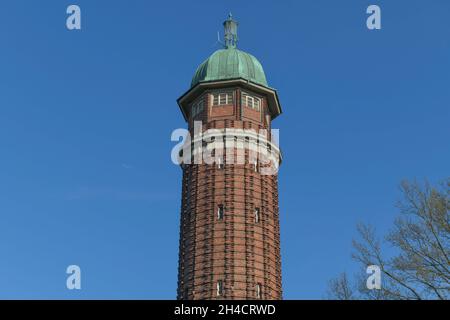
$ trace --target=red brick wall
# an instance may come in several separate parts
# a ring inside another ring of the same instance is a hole
[[[177,299],[256,299],[256,283],[261,284],[261,299],[282,299],[281,276],[280,240],[278,199],[278,183],[277,176],[263,175],[255,171],[253,165],[246,161],[245,165],[226,164],[221,170],[216,164],[212,165],[200,164],[183,165],[182,201],[181,208],[180,243],[178,287]],[[263,114],[252,114],[245,112],[247,120],[241,119],[240,98],[235,99],[235,105],[220,107],[213,107],[212,113],[209,100],[205,105],[205,114],[200,116],[204,123],[204,130],[211,128],[267,128],[263,106]],[[216,285],[218,280],[223,280],[223,296],[216,296]],[[224,206],[224,220],[217,219],[217,211],[219,204]],[[260,209],[259,222],[255,223],[254,214],[255,207]],[[240,91],[236,89],[237,96]]]

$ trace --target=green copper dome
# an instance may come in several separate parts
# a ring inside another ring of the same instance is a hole
[[[208,90],[217,89],[234,86],[242,87],[242,89],[251,91],[266,98],[266,104],[272,120],[282,113],[280,104],[276,90],[268,86],[265,74],[261,63],[252,55],[237,49],[238,35],[237,31],[238,27],[238,23],[232,17],[231,12],[223,24],[224,28],[224,39],[223,44],[218,38],[217,42],[222,44],[223,48],[216,51],[198,67],[192,79],[190,89],[177,99],[178,104],[183,114],[185,120],[189,121],[194,102]]]
[[[198,67],[190,85],[192,87],[201,82],[216,81],[242,78],[260,85],[268,87],[267,82],[263,68],[260,62],[252,55],[231,46],[225,49],[220,49],[215,52],[205,61]]]

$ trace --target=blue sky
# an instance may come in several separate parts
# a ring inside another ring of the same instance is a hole
[[[0,1],[0,298],[99,298],[174,299],[176,294],[181,172],[170,160],[172,129],[186,127],[175,100],[187,90],[196,67],[217,48],[214,44],[229,10],[239,22],[239,48],[253,54],[262,62],[270,85],[278,90],[284,113],[272,124],[280,130],[280,144],[285,158],[279,176],[282,256],[284,297],[288,299],[323,298],[329,279],[343,271],[358,272],[350,254],[357,221],[371,222],[382,232],[388,229],[397,212],[394,205],[400,196],[398,185],[401,179],[427,178],[434,183],[449,174],[450,64],[450,4],[447,0],[349,1],[318,0],[312,1],[85,1],[35,1]],[[66,7],[74,2],[82,9],[82,31],[68,31],[65,26]],[[379,4],[382,11],[382,30],[370,31],[365,27],[366,9],[369,4]],[[67,291],[65,269],[70,264],[80,265],[82,272],[82,290]]]

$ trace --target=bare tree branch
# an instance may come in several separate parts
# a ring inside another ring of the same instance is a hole
[[[382,289],[378,290],[370,290],[366,288],[365,279],[367,275],[360,275],[355,279],[356,285],[351,284],[347,279],[346,275],[331,281],[329,290],[336,295],[336,289],[340,290],[340,297],[345,298],[344,288],[358,287],[357,292],[352,291],[351,299],[438,299],[445,300],[450,298],[450,218],[449,214],[450,202],[450,178],[438,186],[431,186],[427,181],[422,185],[416,182],[403,181],[400,188],[404,199],[397,204],[401,214],[394,222],[394,227],[385,238],[383,244],[378,240],[373,226],[361,224],[357,226],[358,240],[353,240],[354,251],[352,257],[362,266],[363,270],[369,265],[378,265],[383,275]],[[388,259],[382,251],[382,245],[389,245],[395,249],[395,254]]]

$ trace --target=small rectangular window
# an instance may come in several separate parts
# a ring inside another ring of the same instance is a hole
[[[259,98],[255,98],[254,103],[254,108],[256,111],[260,111],[260,100]]]
[[[212,105],[214,106],[229,105],[234,103],[233,94],[233,92],[219,92],[221,93],[216,93],[212,94],[213,98],[213,102]]]
[[[251,108],[253,108],[253,101],[254,103],[253,97],[247,96],[247,106]]]
[[[203,99],[200,100],[192,105],[192,109],[191,114],[192,112],[192,117],[194,117],[203,111],[204,104],[203,103]]]
[[[217,219],[219,220],[223,220],[224,216],[224,209],[223,205],[219,205],[218,207],[217,214]]]
[[[232,104],[234,103],[233,94],[232,92],[228,92],[227,95],[227,104]]]
[[[216,285],[216,295],[218,296],[222,296],[223,294],[223,282],[222,280],[218,280],[217,284]]]
[[[256,285],[256,298],[259,299],[261,298],[261,284],[259,283],[257,284]]]
[[[255,216],[254,215],[255,221],[255,223],[259,223],[260,217],[260,212],[259,208],[255,208],[254,214]]]
[[[226,93],[222,93],[220,94],[219,95],[219,105],[223,105],[227,104],[227,95]]]

